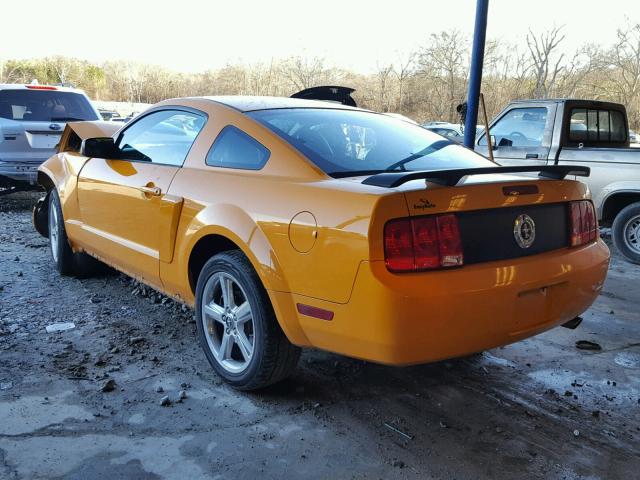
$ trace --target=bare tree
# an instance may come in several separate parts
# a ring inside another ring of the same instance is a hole
[[[567,97],[580,96],[593,97],[593,92],[589,90],[587,80],[595,70],[608,70],[608,63],[605,56],[598,45],[592,44],[584,46],[577,50],[571,58],[565,65],[563,70],[558,77],[556,89],[562,96]]]
[[[283,75],[291,84],[297,90],[302,90],[317,85],[323,74],[326,69],[324,59],[316,57],[310,58],[305,58],[299,56],[290,58],[282,64],[281,71]]]
[[[467,68],[469,55],[468,50],[468,44],[461,32],[456,30],[431,35],[429,43],[418,53],[418,72],[431,84],[428,88],[433,90],[432,103],[438,104],[435,111],[439,118],[444,118],[450,121],[454,121],[456,117],[456,107],[465,97]]]
[[[74,70],[77,69],[77,64],[78,62],[73,59],[66,58],[61,56],[57,56],[48,60],[48,64],[50,68],[54,71],[57,78],[57,83],[65,84],[66,83],[72,83],[72,79],[71,77]]]
[[[398,59],[397,66],[394,70],[397,82],[397,97],[396,108],[397,112],[402,113],[404,112],[404,96],[407,82],[415,72],[416,67],[415,62],[416,56],[415,52],[411,52],[403,58]]]
[[[554,87],[557,78],[564,68],[563,64],[564,54],[555,55],[558,47],[565,38],[565,36],[562,32],[562,26],[551,29],[536,36],[530,29],[526,39],[534,69],[535,77],[535,89],[533,93],[535,98],[543,98],[547,97]]]
[[[617,41],[610,53],[611,63],[615,68],[615,88],[619,100],[626,105],[633,107],[632,122],[637,125],[640,121],[640,28],[640,24],[637,24],[623,28],[617,30]]]
[[[376,88],[378,96],[376,110],[389,113],[392,96],[393,82],[393,64],[387,64],[389,65],[378,66],[376,76],[377,83]]]

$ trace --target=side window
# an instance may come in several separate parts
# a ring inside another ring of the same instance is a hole
[[[211,166],[229,168],[255,170],[260,170],[266,163],[270,155],[270,151],[256,140],[241,130],[233,126],[225,126],[214,142],[206,158],[206,164]]]
[[[615,110],[575,108],[571,110],[569,129],[569,140],[574,142],[595,143],[616,143],[625,142],[627,138],[627,134],[623,113]]]
[[[491,133],[496,139],[496,145],[499,147],[541,147],[547,120],[547,109],[544,107],[532,107],[528,108],[516,108],[509,111],[502,117],[498,121],[491,129]],[[480,139],[479,145],[487,145],[486,135]]]
[[[145,116],[128,127],[121,136],[117,146],[122,153],[122,159],[136,160],[176,166],[182,165],[190,149],[206,120],[204,116],[189,112],[174,110],[161,110]]]

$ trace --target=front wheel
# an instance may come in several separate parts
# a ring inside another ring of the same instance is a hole
[[[219,375],[228,383],[240,390],[255,390],[277,382],[290,375],[295,368],[300,354],[300,349],[290,343],[279,326],[268,296],[252,266],[242,252],[235,250],[216,255],[205,264],[199,276],[196,291],[196,315],[199,340],[209,362]]]
[[[102,264],[98,261],[84,253],[74,253],[71,248],[67,237],[59,195],[54,188],[48,195],[48,230],[50,249],[53,261],[60,274],[65,275],[87,275],[95,272],[102,268]]]
[[[52,258],[57,269],[62,275],[71,275],[74,271],[74,255],[68,242],[64,225],[60,200],[56,190],[52,190],[49,194],[48,219],[48,223],[49,241]]]
[[[636,202],[622,209],[615,218],[612,227],[612,235],[614,245],[627,260],[633,263],[640,264],[640,202]]]

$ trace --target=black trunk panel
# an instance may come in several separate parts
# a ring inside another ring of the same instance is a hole
[[[479,211],[463,212],[457,214],[462,238],[464,257],[464,264],[468,264],[509,259],[532,255],[567,247],[569,243],[568,226],[568,203],[533,205],[518,207],[512,207]],[[528,248],[521,248],[516,242],[514,234],[514,224],[517,217],[522,214],[529,215],[535,223],[535,242]]]

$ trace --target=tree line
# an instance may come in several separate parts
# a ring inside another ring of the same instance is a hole
[[[153,103],[167,98],[206,95],[266,95],[287,96],[302,89],[319,85],[345,85],[356,89],[354,96],[360,106],[378,111],[402,113],[418,121],[439,120],[459,122],[455,107],[465,99],[471,47],[469,37],[454,29],[430,35],[421,46],[391,62],[378,64],[373,73],[365,74],[350,71],[332,66],[322,58],[293,57],[252,64],[233,64],[199,73],[180,73],[157,66],[123,61],[110,61],[100,64],[62,56],[25,60],[0,60],[0,83],[28,83],[35,79],[42,83],[68,83],[84,89],[92,99],[101,100]],[[575,97],[618,102],[627,106],[631,128],[640,129],[640,24],[625,24],[617,29],[615,42],[611,45],[585,44],[569,54],[564,47],[566,36],[562,27],[554,27],[542,32],[528,31],[523,47],[504,41],[489,40],[486,46],[482,89],[490,118],[496,114],[511,100],[528,98]]]

